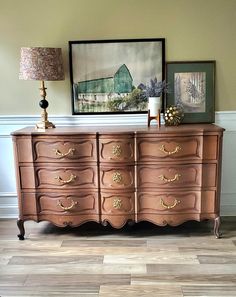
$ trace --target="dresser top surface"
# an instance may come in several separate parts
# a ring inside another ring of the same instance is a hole
[[[155,126],[147,127],[147,125],[128,125],[124,126],[120,125],[114,126],[63,126],[57,127],[53,129],[47,129],[44,131],[39,131],[32,127],[26,127],[22,129],[15,131],[10,134],[14,135],[39,135],[43,136],[64,135],[89,134],[94,134],[98,133],[103,134],[127,134],[131,133],[142,134],[185,134],[183,133],[192,134],[200,134],[210,132],[217,133],[225,131],[220,127],[213,124],[183,124],[178,126],[165,126],[163,125],[160,127]]]

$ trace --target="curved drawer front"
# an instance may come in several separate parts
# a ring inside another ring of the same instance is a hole
[[[214,212],[215,208],[215,191],[195,191],[181,192],[179,191],[175,193],[166,193],[142,192],[138,194],[138,213],[142,214],[143,213],[154,213],[158,214],[167,213],[200,213],[202,212],[207,213]]]
[[[34,160],[37,162],[56,162],[61,161],[59,162],[92,161],[96,161],[96,139],[87,139],[89,140],[84,139],[76,140],[77,139],[69,140],[71,139],[65,140],[57,140],[59,139],[51,140],[36,140],[35,138],[33,147],[34,149]]]
[[[146,165],[138,166],[138,187],[143,188],[158,188],[191,187],[215,187],[216,179],[216,164],[192,164],[188,165],[165,166],[157,165]]]
[[[98,197],[97,193],[87,193],[72,195],[73,194],[67,195],[62,195],[59,193],[54,194],[48,193],[41,195],[39,193],[38,198],[39,212],[40,214],[53,213],[67,213],[76,214],[74,213],[85,214],[87,213],[92,214],[98,214]]]
[[[194,137],[190,137],[160,138],[156,139],[154,138],[150,139],[146,138],[138,139],[137,143],[138,161],[147,161],[176,160],[181,159],[181,160],[185,159],[190,160],[198,160],[203,158],[202,151],[203,141],[203,137],[199,136]]]
[[[20,169],[22,184],[22,189],[33,188],[40,188],[63,189],[86,188],[97,188],[97,168],[94,166],[82,166],[80,167],[65,167],[67,168],[39,167],[34,168],[32,167],[21,167]]]
[[[174,213],[172,212],[196,213],[200,213],[201,201],[201,192],[196,192],[178,193],[171,194],[161,193],[162,194],[152,193],[139,193],[138,198],[138,213],[156,213],[169,212]]]
[[[134,167],[132,166],[126,166],[122,168],[118,167],[112,167],[112,168],[103,166],[105,167],[100,167],[100,180],[101,180],[100,184],[101,188],[116,189],[130,188],[134,188]]]
[[[116,215],[123,214],[134,214],[134,193],[124,193],[126,194],[118,193],[114,194],[108,193],[103,193],[102,191],[101,196],[101,208],[102,214]]]
[[[134,142],[133,138],[128,138],[126,139],[116,139],[118,140],[110,139],[101,139],[99,140],[100,152],[100,161],[103,162],[133,162],[134,160]]]

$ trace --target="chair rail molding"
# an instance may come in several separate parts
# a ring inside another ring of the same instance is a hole
[[[15,182],[15,174],[13,158],[13,147],[11,137],[11,132],[26,126],[34,126],[39,120],[39,115],[0,115],[0,176],[5,178],[0,180],[0,218],[16,218],[18,214],[17,196]],[[236,111],[220,111],[215,113],[215,124],[216,124],[226,129],[224,134],[223,143],[222,177],[221,204],[221,215],[230,216],[236,216],[236,185],[234,177],[235,177],[236,159],[234,149],[236,146]],[[122,125],[140,125],[147,124],[147,114],[124,114],[120,115],[83,115],[79,116],[65,115],[50,115],[50,120],[57,126],[95,126]]]

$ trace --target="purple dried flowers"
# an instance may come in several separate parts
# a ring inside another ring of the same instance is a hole
[[[137,87],[140,89],[141,89],[143,94],[146,98],[151,97],[159,97],[163,94],[161,93],[167,93],[168,91],[168,83],[167,83],[164,81],[157,81],[157,80],[156,76],[155,78],[150,80],[150,84],[145,85],[142,83]]]

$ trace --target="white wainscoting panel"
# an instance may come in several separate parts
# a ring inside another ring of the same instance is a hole
[[[11,132],[26,126],[32,126],[39,120],[39,116],[30,116],[26,115],[14,116],[9,116],[0,116],[0,218],[16,218],[18,214],[17,196],[16,192],[13,153],[13,149],[11,137]],[[224,112],[216,112],[216,119],[215,123],[226,129],[224,134],[223,147],[222,178],[221,209],[221,215],[236,216],[236,132],[236,111],[226,111]],[[128,114],[126,115],[114,115],[116,116],[106,115],[60,116],[50,116],[50,120],[58,126],[88,126],[135,125],[146,124],[147,120],[147,114]]]

